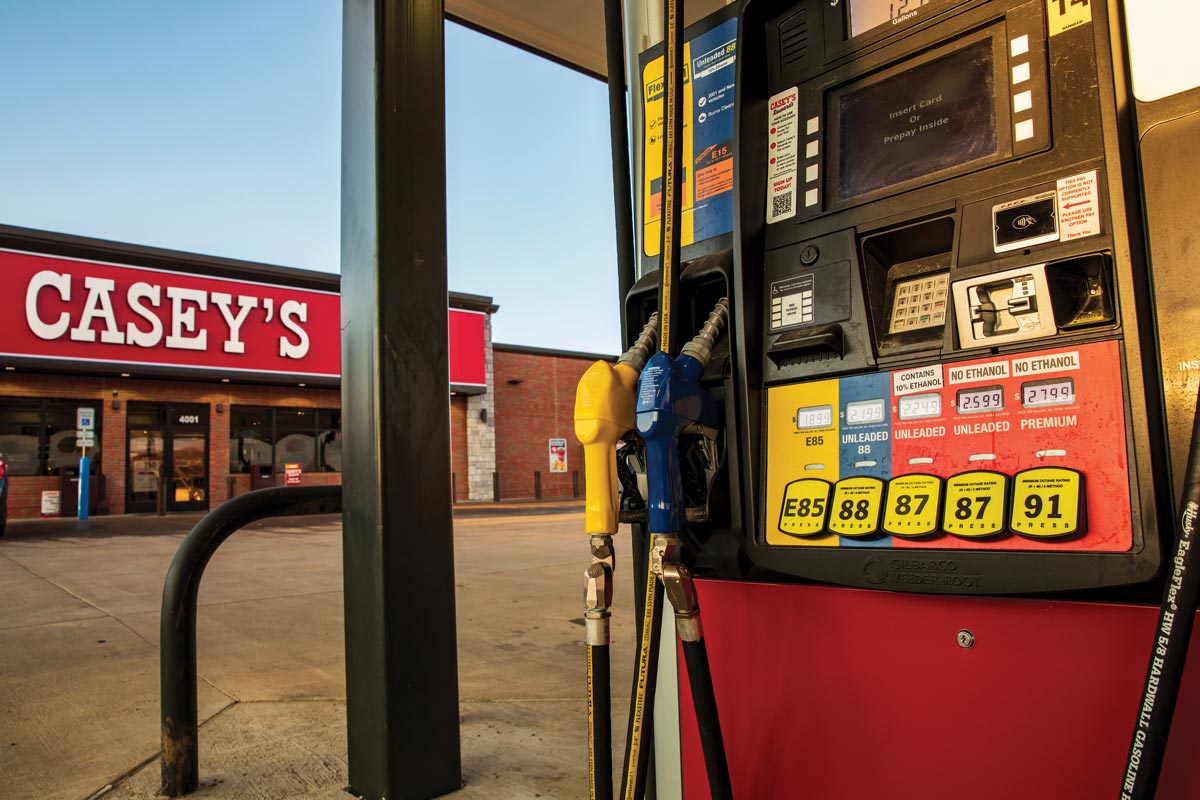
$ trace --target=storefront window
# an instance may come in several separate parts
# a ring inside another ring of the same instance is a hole
[[[303,472],[313,472],[315,467],[316,411],[309,409],[275,409],[276,430],[275,463],[276,472],[282,475],[286,464],[300,464]]]
[[[248,473],[252,465],[273,464],[273,409],[237,406],[232,406],[231,412],[230,473]]]
[[[341,446],[340,411],[323,409],[232,406],[231,414],[230,473],[247,473],[252,465],[273,464],[278,473],[283,473],[286,464],[300,464],[303,472],[341,472]]]
[[[319,411],[318,416],[317,457],[317,470],[324,472],[342,472],[341,432],[341,416],[340,411]]]
[[[76,447],[76,415],[81,403],[89,403],[86,407],[93,408],[97,415],[95,432],[96,446],[88,450],[95,469],[99,467],[101,452],[100,401],[44,400],[0,400],[0,455],[4,456],[10,475],[23,476],[52,474],[60,468],[78,466],[82,451]]]

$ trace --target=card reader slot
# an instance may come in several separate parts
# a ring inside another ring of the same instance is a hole
[[[785,361],[807,354],[827,354],[831,352],[842,358],[845,354],[845,338],[841,325],[835,324],[812,329],[797,330],[782,335],[769,347],[768,355],[778,367]]]

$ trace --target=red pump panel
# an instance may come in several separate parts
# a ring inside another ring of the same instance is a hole
[[[981,800],[1091,800],[1118,796],[1157,617],[1157,607],[1041,600],[927,596],[820,586],[698,581],[703,623],[735,796],[739,800],[795,798],[801,800],[895,800],[946,798]],[[1159,800],[1200,798],[1200,646],[1193,642],[1158,793]],[[709,797],[686,676],[680,676],[684,798],[694,800]],[[956,643],[959,630],[970,630],[976,642],[969,650]]]

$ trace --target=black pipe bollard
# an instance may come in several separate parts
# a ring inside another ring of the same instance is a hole
[[[198,725],[196,647],[196,618],[199,584],[207,563],[220,545],[236,531],[252,522],[269,517],[340,513],[342,508],[342,486],[309,486],[265,489],[250,492],[219,506],[204,517],[185,538],[176,553],[165,579],[160,623],[161,781],[160,794],[173,798],[194,791],[198,785]]]
[[[541,475],[540,471],[534,471],[534,493],[535,499],[540,500],[542,499]]]
[[[577,470],[572,472],[573,488],[573,497],[577,500],[580,496],[580,480],[579,473]]]
[[[493,502],[500,502],[500,481],[498,472],[493,472]]]

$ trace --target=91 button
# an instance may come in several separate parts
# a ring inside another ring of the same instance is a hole
[[[1076,470],[1059,467],[1040,467],[1016,473],[1013,480],[1010,527],[1015,533],[1038,538],[1049,538],[1066,536],[1086,531],[1085,483],[1083,474]]]

